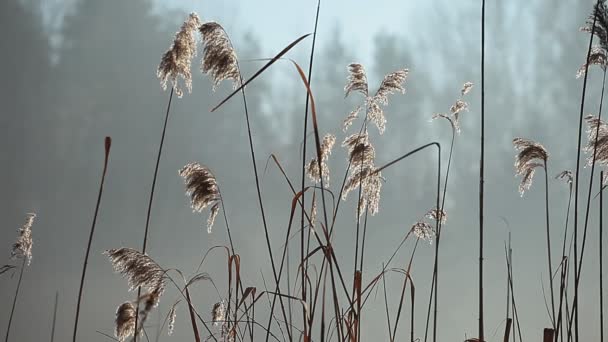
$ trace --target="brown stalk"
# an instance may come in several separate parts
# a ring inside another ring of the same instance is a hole
[[[111,137],[106,137],[104,142],[105,154],[101,180],[98,192],[98,195],[90,232],[86,251],[85,255],[78,296],[77,303],[73,334],[73,342],[76,342],[77,331],[83,290],[89,256],[95,229],[99,209],[101,201],[107,168],[108,161],[111,144]]]
[[[575,338],[578,341],[578,316],[577,312],[578,308],[578,240],[578,203],[580,163],[580,159],[582,138],[582,130],[584,111],[585,98],[588,75],[589,59],[591,53],[594,34],[597,18],[594,12],[593,18],[594,17],[591,28],[591,32],[585,61],[586,61],[584,78],[581,98],[577,144],[577,155],[575,177],[575,187],[574,222],[574,263],[575,283],[572,313],[574,322]],[[570,332],[572,325],[572,319],[571,319],[568,330]],[[597,0],[596,6],[600,4],[600,0]]]

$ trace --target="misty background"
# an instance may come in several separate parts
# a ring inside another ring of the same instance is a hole
[[[316,1],[73,0],[0,0],[0,104],[0,180],[1,247],[9,264],[10,249],[27,212],[35,212],[33,262],[25,272],[11,333],[12,341],[41,341],[49,339],[55,292],[60,291],[56,341],[71,339],[80,275],[102,169],[104,136],[113,137],[107,178],[89,263],[80,319],[79,341],[107,341],[97,330],[113,335],[115,309],[124,301],[135,299],[125,280],[115,273],[102,251],[123,246],[141,249],[148,198],[168,94],[162,90],[156,77],[157,64],[188,12],[196,11],[204,21],[218,20],[231,36],[246,78],[262,65],[250,59],[271,57],[296,38],[313,30]],[[386,110],[387,131],[381,136],[371,127],[379,165],[435,139],[448,151],[451,134],[447,121],[430,122],[433,113],[447,113],[467,80],[476,84],[468,96],[470,111],[461,115],[462,134],[457,136],[446,204],[448,221],[443,232],[440,262],[439,341],[457,341],[477,335],[477,280],[480,77],[480,1],[350,1],[322,1],[312,81],[322,133],[335,133],[339,144],[344,138],[340,123],[362,99],[354,95],[344,98],[348,63],[359,62],[365,65],[371,90],[375,90],[385,74],[400,68],[410,68],[405,95],[393,95]],[[504,242],[512,231],[514,282],[523,339],[540,341],[543,328],[551,326],[543,299],[541,276],[547,289],[542,171],[523,199],[518,192],[519,179],[514,178],[512,138],[523,137],[539,141],[550,151],[549,175],[575,168],[576,143],[582,80],[574,78],[585,57],[588,35],[579,31],[592,8],[593,1],[491,1],[487,3],[486,60],[486,191],[485,272],[486,340],[498,341],[504,328],[506,289]],[[245,286],[263,287],[271,278],[240,101],[231,101],[217,112],[209,112],[231,89],[226,83],[214,93],[208,78],[199,72],[200,54],[193,63],[193,93],[174,101],[159,172],[148,243],[148,254],[164,268],[177,268],[191,275],[210,246],[228,244],[224,224],[218,219],[212,234],[206,234],[206,213],[192,213],[178,170],[191,160],[205,164],[215,172],[223,194],[237,252],[241,255]],[[279,61],[247,88],[258,167],[263,171],[262,186],[275,251],[280,251],[293,195],[273,164],[264,169],[268,156],[275,152],[291,178],[299,185],[305,91],[292,65]],[[386,170],[379,214],[369,220],[364,277],[369,282],[413,223],[434,206],[435,154],[428,151]],[[598,335],[597,201],[593,203],[581,288],[581,340],[590,340]],[[433,246],[419,245],[412,272],[416,287],[416,336],[423,337],[433,258]],[[337,222],[335,248],[347,275],[352,271],[355,205],[350,195]],[[569,188],[562,181],[549,181],[554,250],[560,250]],[[364,313],[365,338],[387,338],[381,291]],[[0,275],[0,331],[5,331],[18,274]],[[221,299],[209,283],[200,283],[192,290],[194,305],[207,319],[213,304]],[[204,265],[221,292],[226,285],[225,255],[217,252]],[[597,114],[601,76],[598,67],[591,67],[585,112]],[[329,162],[332,175],[331,188],[338,192],[347,154],[337,143]],[[178,294],[170,287],[148,324],[151,336]],[[175,334],[160,340],[192,340],[185,305],[178,312]],[[307,69],[311,38],[288,53]],[[388,276],[387,289],[397,296],[403,278],[395,274]],[[408,243],[392,266],[405,268],[412,246]],[[586,196],[588,169],[582,171],[581,193]],[[403,323],[398,337],[409,332],[409,324]],[[552,254],[555,268],[560,251]]]

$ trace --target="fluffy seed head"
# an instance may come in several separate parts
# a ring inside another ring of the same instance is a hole
[[[343,132],[346,132],[348,129],[357,118],[362,108],[360,107],[362,106],[358,106],[355,110],[351,111],[347,117],[343,122]]]
[[[130,286],[130,291],[140,287],[145,288],[149,290],[147,301],[155,302],[151,305],[155,306],[158,298],[164,292],[166,279],[164,270],[147,255],[133,249],[124,247],[119,249],[113,249],[105,251],[104,254],[108,256],[112,264],[115,271],[123,275],[123,277],[127,278]]]
[[[200,25],[200,20],[196,13],[191,13],[183,24],[180,30],[176,34],[175,38],[170,48],[163,55],[157,70],[157,77],[160,79],[161,87],[166,90],[168,80],[170,81],[175,92],[178,97],[182,97],[183,93],[182,89],[178,84],[178,76],[183,79],[185,86],[189,93],[192,91],[191,61],[196,54],[196,40],[195,35],[197,30]]]
[[[403,85],[407,77],[409,70],[407,69],[401,69],[385,76],[380,86],[375,95],[367,98],[366,100],[367,118],[377,126],[380,134],[384,133],[386,126],[386,119],[382,107],[388,105],[388,95],[398,92],[404,94],[405,92]]]
[[[608,51],[608,8],[604,1],[598,1],[594,7],[593,11],[586,21],[585,26],[581,28],[581,32],[582,31],[594,34],[595,36],[599,38],[601,48]],[[595,17],[595,25],[593,25],[594,21]]]
[[[447,213],[443,210],[435,208],[433,208],[428,211],[425,216],[427,218],[435,221],[439,220],[441,224],[445,224],[447,220]]]
[[[587,145],[584,147],[584,151],[588,154],[587,161],[587,165],[590,166],[595,162],[603,166],[608,166],[608,124],[602,120],[601,120],[589,114],[585,119],[589,127],[587,131],[588,139]]]
[[[219,212],[220,194],[218,185],[215,177],[208,167],[195,163],[189,163],[182,168],[179,172],[180,176],[183,177],[186,187],[186,193],[190,198],[193,211],[200,212],[211,205],[211,210],[207,222],[207,227],[208,233],[211,233],[212,228],[215,218]]]
[[[556,175],[555,179],[560,179],[565,181],[568,185],[572,185],[573,181],[573,178],[572,171],[568,170],[565,170]]]
[[[172,335],[174,331],[175,326],[176,314],[177,310],[176,312],[177,303],[174,305],[173,305],[169,313],[168,333],[168,335]]]
[[[226,313],[226,309],[224,301],[222,300],[221,302],[217,302],[213,307],[212,312],[212,322],[214,326],[224,325],[225,321]]]
[[[530,188],[536,167],[544,167],[547,161],[549,155],[545,148],[542,145],[531,140],[520,138],[516,138],[513,140],[513,144],[518,153],[515,159],[515,164],[516,176],[520,175],[523,176],[519,188],[520,195],[522,196],[526,190]]]
[[[347,148],[349,156],[349,160],[354,168],[360,168],[373,165],[375,157],[375,149],[370,141],[368,133],[366,129],[363,133],[356,133],[346,137],[341,146]]]
[[[433,115],[431,119],[436,120],[440,118],[445,119],[449,122],[452,128],[454,134],[455,133],[460,133],[460,128],[458,120],[458,116],[455,115],[455,118],[452,118],[452,116],[441,113],[433,114]]]
[[[214,91],[223,80],[232,80],[234,90],[240,85],[240,74],[237,57],[235,51],[227,34],[221,25],[215,22],[208,22],[199,27],[202,37],[204,49],[201,69],[203,73],[210,75],[213,82]]]
[[[132,302],[125,302],[118,307],[116,312],[115,327],[115,335],[120,342],[124,341],[134,334],[135,327],[136,313],[136,309]]]
[[[585,75],[587,69],[592,65],[596,65],[600,66],[604,71],[608,63],[608,58],[606,50],[598,46],[593,46],[589,56],[588,63],[584,63],[577,71],[576,78],[579,78]]]
[[[472,88],[473,87],[473,83],[471,82],[465,82],[461,90],[461,95],[463,96],[469,93],[469,92]]]
[[[425,222],[417,222],[412,225],[411,230],[414,235],[419,239],[427,241],[432,244],[433,238],[435,236],[435,232],[431,225]]]
[[[332,134],[326,134],[322,142],[320,147],[321,151],[321,172],[319,172],[319,164],[317,158],[313,158],[309,163],[307,167],[307,173],[309,177],[312,181],[316,183],[321,181],[321,177],[323,177],[324,185],[325,187],[329,187],[329,183],[330,175],[328,166],[327,161],[335,143],[336,137]]]
[[[366,73],[363,65],[357,63],[353,63],[348,66],[349,75],[348,77],[348,81],[344,89],[345,93],[345,97],[349,95],[351,91],[358,91],[366,97],[368,96],[368,83]]]
[[[25,222],[22,226],[18,231],[19,235],[16,241],[12,247],[11,258],[19,258],[17,257],[25,258],[29,267],[32,257],[32,250],[33,242],[31,228],[33,224],[36,213],[28,213]]]

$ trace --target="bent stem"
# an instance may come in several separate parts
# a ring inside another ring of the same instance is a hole
[[[87,247],[84,261],[79,290],[73,334],[73,342],[76,342],[77,330],[78,326],[82,295],[83,291],[86,273],[90,251],[94,234],[97,218],[102,196],[106,173],[110,149],[111,147],[111,138],[106,136],[105,141],[105,155],[103,168],[101,180],[99,188],[97,200],[92,223]]]

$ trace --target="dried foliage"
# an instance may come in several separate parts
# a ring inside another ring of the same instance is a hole
[[[196,54],[196,32],[201,24],[199,18],[196,13],[191,13],[183,24],[180,30],[176,34],[175,38],[171,46],[162,57],[157,70],[157,76],[160,80],[162,88],[166,89],[168,80],[170,81],[175,92],[178,97],[183,97],[183,91],[178,84],[178,76],[183,79],[185,86],[190,94],[192,87],[191,62]]]
[[[530,188],[536,167],[542,167],[544,168],[548,158],[548,153],[542,145],[531,140],[520,138],[515,138],[513,141],[513,145],[518,152],[515,163],[516,176],[522,176],[522,179],[519,188],[520,195],[523,196],[525,191]]]
[[[454,133],[460,133],[460,128],[459,119],[460,113],[464,111],[468,111],[468,103],[464,101],[462,97],[468,94],[471,90],[473,86],[473,82],[465,82],[462,87],[460,92],[461,98],[457,99],[455,103],[450,107],[450,114],[442,114],[444,113],[433,114],[432,121],[440,118],[446,119],[450,124]]]
[[[587,165],[591,166],[594,162],[602,166],[608,166],[608,124],[602,120],[589,114],[585,119],[589,126],[587,131],[588,139],[587,145],[582,149],[588,154],[587,161]],[[605,176],[601,183],[606,184],[608,180]]]
[[[119,249],[113,249],[105,251],[104,254],[108,256],[112,264],[115,271],[121,274],[128,280],[130,287],[130,291],[140,287],[148,289],[149,293],[144,295],[147,302],[151,302],[154,307],[157,303],[158,299],[165,289],[166,281],[165,271],[147,255],[133,249],[124,247]]]
[[[177,307],[177,303],[172,306],[168,316],[169,316],[168,331],[168,335],[172,335],[174,331],[175,325],[176,315],[177,311],[176,309]]]
[[[576,78],[579,78],[584,76],[588,67],[592,65],[596,65],[600,66],[605,71],[608,61],[607,51],[599,46],[593,46],[589,56],[588,63],[584,63],[577,71]]]
[[[18,231],[19,235],[16,241],[12,247],[11,258],[26,258],[28,267],[30,265],[32,257],[32,250],[33,242],[31,228],[33,224],[36,213],[27,213],[26,221]]]
[[[463,96],[469,93],[469,92],[472,88],[473,87],[473,83],[471,82],[465,82],[461,90],[461,96]]]
[[[349,95],[351,91],[358,91],[366,97],[368,96],[368,82],[365,70],[363,65],[357,63],[353,63],[348,66],[349,75],[348,77],[348,81],[344,89],[346,98]]]
[[[115,335],[120,342],[127,340],[127,338],[134,334],[135,327],[136,313],[136,309],[132,302],[125,302],[119,306],[116,312],[115,327]]]
[[[412,225],[411,230],[414,235],[419,239],[427,241],[432,244],[433,239],[435,235],[435,232],[433,228],[429,223],[425,222],[417,222]]]
[[[190,196],[192,209],[196,212],[200,212],[209,206],[211,206],[210,214],[207,220],[207,232],[211,233],[214,222],[219,210],[219,206],[221,197],[218,185],[215,177],[208,167],[195,163],[189,163],[182,168],[179,172],[180,176],[183,177],[186,187],[186,194]]]
[[[213,82],[214,91],[223,80],[232,80],[234,90],[240,85],[240,73],[236,54],[231,42],[227,34],[221,25],[215,22],[209,22],[200,26],[200,32],[202,36],[203,46],[204,50],[201,68],[202,72],[210,76]]]
[[[564,181],[569,185],[571,186],[573,183],[573,175],[571,170],[565,170],[556,175],[555,179],[560,179]]]
[[[438,220],[442,225],[446,223],[447,219],[447,214],[444,210],[435,208],[432,208],[434,209],[430,209],[426,214],[425,217],[431,220],[437,221]]]
[[[368,131],[364,131],[362,134],[356,133],[347,137],[342,144],[343,147],[347,148],[351,165],[351,171],[346,181],[343,193],[342,198],[346,199],[349,193],[360,186],[362,191],[358,209],[359,216],[367,209],[375,216],[379,210],[380,193],[383,179],[381,173],[376,171],[374,164],[375,154],[375,150],[369,139]]]
[[[221,301],[216,303],[215,303],[212,309],[211,315],[212,317],[212,324],[217,327],[220,326],[224,326],[225,324],[227,311],[226,313],[226,306],[224,300]]]
[[[346,132],[348,129],[357,118],[362,108],[363,107],[359,106],[352,111],[351,111],[344,121],[343,122],[343,132]]]
[[[361,64],[354,63],[348,66],[349,76],[346,85],[344,89],[347,97],[353,91],[357,91],[365,96],[366,118],[375,124],[381,134],[385,131],[386,125],[386,119],[382,107],[388,105],[388,96],[396,92],[405,93],[405,89],[403,85],[407,77],[409,69],[401,69],[386,75],[381,83],[379,88],[373,96],[369,96],[368,83],[364,68]],[[359,111],[359,108],[351,112],[344,122],[344,129],[345,131],[352,123]]]
[[[330,174],[328,166],[327,161],[330,155],[336,140],[336,137],[332,134],[326,134],[323,139],[322,143],[320,147],[321,151],[321,171],[319,171],[319,164],[316,158],[313,158],[309,163],[307,167],[307,173],[309,177],[313,182],[317,183],[321,181],[321,177],[323,177],[324,186],[327,187],[329,186]]]
[[[591,51],[586,62],[578,70],[576,76],[578,78],[584,76],[587,68],[592,65],[599,65],[605,72],[608,61],[608,9],[604,1],[598,1],[594,7],[594,10],[587,20],[584,27],[581,28],[582,31],[594,34],[599,40],[599,44],[592,47]],[[595,25],[593,24],[595,20]]]

